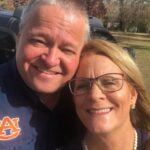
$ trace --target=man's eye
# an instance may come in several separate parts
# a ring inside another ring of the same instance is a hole
[[[69,55],[73,55],[77,53],[73,50],[74,49],[69,48],[61,48],[61,51],[66,54]]]
[[[33,38],[32,38],[28,40],[30,41],[29,42],[35,46],[46,46],[46,42],[44,40]]]

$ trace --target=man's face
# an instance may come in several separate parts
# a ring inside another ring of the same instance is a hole
[[[48,5],[41,5],[34,8],[33,12],[28,20],[26,25],[24,25],[18,37],[17,44],[17,50],[16,55],[17,67],[21,76],[26,84],[32,89],[37,92],[42,93],[52,93],[56,91],[61,87],[69,80],[71,79],[75,72],[78,65],[81,50],[83,46],[85,39],[85,26],[84,19],[80,15],[76,16],[70,13],[66,13],[63,9],[55,5],[52,6]]]

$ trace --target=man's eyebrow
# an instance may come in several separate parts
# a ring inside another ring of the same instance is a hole
[[[51,38],[51,37],[48,33],[36,32],[29,32],[28,35],[31,36],[39,36],[44,37]]]
[[[51,34],[39,32],[30,32],[29,35],[29,37],[35,37],[42,38],[46,40],[51,43],[51,42],[55,41],[54,40],[52,36],[49,35]]]
[[[36,31],[32,31],[34,32],[30,32],[28,33],[29,37],[33,37],[31,36],[35,37],[33,36],[37,37],[41,37],[44,38],[50,42],[50,43],[56,40],[48,33],[44,33],[39,31],[40,32]],[[68,47],[66,46],[71,47],[74,49],[77,49],[76,43],[72,43],[71,39],[70,41],[68,41],[64,39],[63,40],[61,46],[65,46]]]

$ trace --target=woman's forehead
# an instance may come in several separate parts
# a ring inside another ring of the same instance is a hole
[[[122,73],[121,69],[109,58],[103,55],[97,54],[93,54],[89,55],[84,55],[81,59],[77,73],[77,76],[89,76],[93,77],[98,76],[109,73]]]

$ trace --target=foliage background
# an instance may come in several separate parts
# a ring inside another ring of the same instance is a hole
[[[89,15],[95,16],[102,19],[104,23],[105,27],[111,30],[118,30],[126,32],[141,32],[150,33],[150,0],[85,0],[87,9]],[[0,8],[9,9],[13,9],[21,5],[25,4],[29,2],[29,0],[0,0]]]
[[[0,8],[3,9],[1,8],[5,9],[12,10],[21,5],[27,4],[26,3],[30,0],[0,0]]]

